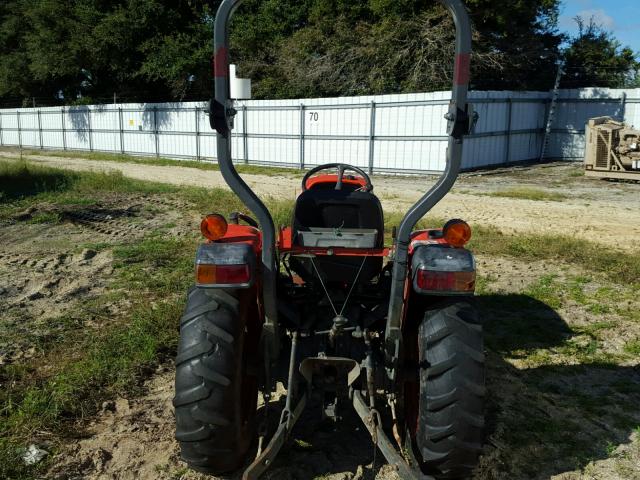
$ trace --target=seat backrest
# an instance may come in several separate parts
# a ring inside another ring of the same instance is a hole
[[[376,247],[382,247],[384,240],[384,221],[382,207],[378,198],[372,192],[325,189],[317,189],[313,188],[302,192],[298,198],[294,209],[293,222],[294,243],[298,231],[307,231],[311,228],[340,228],[377,229]]]
[[[339,190],[323,188],[312,188],[301,193],[296,202],[293,218],[293,242],[297,243],[298,231],[308,231],[312,228],[330,228],[373,229],[377,230],[375,246],[380,249],[384,243],[384,223],[382,207],[378,198],[373,193],[347,189]],[[306,258],[292,257],[290,261],[291,268],[306,281],[316,277],[315,267],[326,282],[349,282],[355,279],[360,270],[359,281],[366,282],[380,273],[383,264],[382,257],[372,257],[366,258],[342,256],[325,256],[316,258],[316,267]]]

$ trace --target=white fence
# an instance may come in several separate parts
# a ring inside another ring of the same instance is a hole
[[[233,157],[236,162],[305,168],[328,162],[346,162],[376,172],[429,172],[443,170],[447,143],[445,114],[448,108],[449,92],[313,99],[238,102],[233,137]],[[204,160],[216,160],[215,132],[210,129],[206,103],[130,104],[71,107],[55,107],[0,110],[0,145],[34,148],[95,151]],[[471,92],[470,99],[480,116],[475,132],[465,140],[463,168],[468,169],[539,159],[550,94],[546,92]],[[607,115],[640,126],[640,90],[583,89],[561,91],[546,157],[580,160],[584,147],[584,125],[589,117]]]

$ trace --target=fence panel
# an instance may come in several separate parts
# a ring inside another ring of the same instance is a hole
[[[238,102],[232,137],[232,155],[235,162],[301,168],[331,162],[347,162],[374,172],[435,172],[444,170],[447,141],[445,113],[448,109],[450,92],[441,92],[353,97]],[[210,129],[206,102],[139,104],[33,108],[0,110],[0,144],[10,146],[98,151],[214,161],[216,157],[216,133]],[[550,92],[471,92],[470,99],[479,115],[474,133],[466,138],[463,155],[463,168],[471,169],[539,159]],[[640,90],[591,89],[560,91],[547,156],[551,158],[581,159],[584,151],[584,126],[589,118],[605,115],[640,126]]]

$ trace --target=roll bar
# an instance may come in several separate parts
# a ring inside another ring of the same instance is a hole
[[[443,174],[424,196],[415,203],[404,217],[397,232],[395,253],[392,274],[389,309],[385,334],[385,346],[387,365],[387,375],[394,382],[402,345],[401,326],[404,308],[404,291],[408,270],[408,250],[411,233],[417,222],[433,208],[446,194],[452,187],[459,173],[462,157],[462,140],[464,135],[469,133],[470,119],[467,98],[470,69],[471,43],[471,23],[467,12],[461,0],[440,0],[453,16],[456,32],[455,55],[452,96],[448,112],[444,117],[448,120],[447,131],[449,136],[446,157],[446,165]]]
[[[251,211],[260,225],[262,233],[262,258],[263,302],[265,317],[263,328],[263,341],[271,360],[277,359],[279,351],[279,338],[277,314],[276,281],[277,270],[275,252],[275,229],[273,220],[267,208],[240,176],[233,165],[231,153],[231,132],[233,125],[233,119],[236,113],[230,98],[228,44],[229,36],[228,30],[230,19],[242,0],[224,0],[217,11],[214,27],[214,95],[210,107],[210,124],[217,132],[217,154],[219,167],[223,177],[232,190]]]
[[[395,373],[402,346],[401,327],[404,303],[403,296],[408,270],[408,250],[411,232],[417,222],[442,199],[454,184],[460,169],[462,153],[462,138],[469,130],[469,115],[467,101],[471,47],[471,30],[469,17],[461,0],[439,0],[453,16],[456,30],[454,81],[450,106],[446,117],[448,121],[447,132],[449,136],[445,169],[441,177],[407,213],[400,224],[397,235],[387,324],[385,332],[385,348],[387,356],[387,371],[390,379],[395,381]],[[265,314],[264,333],[270,337],[273,355],[277,355],[278,328],[276,290],[275,228],[272,217],[264,204],[241,178],[234,167],[231,156],[231,132],[236,111],[230,98],[228,46],[230,18],[243,0],[223,0],[217,12],[214,28],[214,61],[215,95],[210,107],[210,119],[212,127],[217,131],[217,152],[219,166],[225,181],[257,218],[262,230],[263,299]]]

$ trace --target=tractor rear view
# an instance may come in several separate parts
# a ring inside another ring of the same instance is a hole
[[[225,180],[254,216],[234,212],[228,219],[213,213],[202,220],[201,230],[206,240],[195,253],[196,284],[189,292],[181,327],[176,367],[176,433],[183,459],[195,470],[218,475],[243,470],[243,479],[257,479],[272,464],[307,404],[319,403],[323,417],[337,419],[342,408],[354,408],[382,453],[403,479],[468,478],[481,452],[484,421],[484,364],[482,326],[474,303],[475,263],[472,253],[464,247],[472,235],[468,224],[455,218],[440,228],[413,231],[416,224],[451,189],[460,168],[463,136],[468,133],[474,117],[467,102],[471,34],[467,14],[460,0],[443,0],[456,23],[456,52],[452,98],[447,116],[449,138],[446,169],[441,178],[405,215],[390,246],[385,245],[384,213],[369,175],[358,167],[338,162],[319,166],[305,174],[289,225],[276,230],[268,209],[236,172],[231,160],[230,143],[235,111],[229,91],[228,22],[241,0],[223,0],[215,20],[215,94],[210,110],[211,125],[217,132],[218,161]],[[275,431],[268,431],[269,401],[277,380],[286,386],[287,394]],[[258,412],[258,392],[262,393],[266,405]]]

